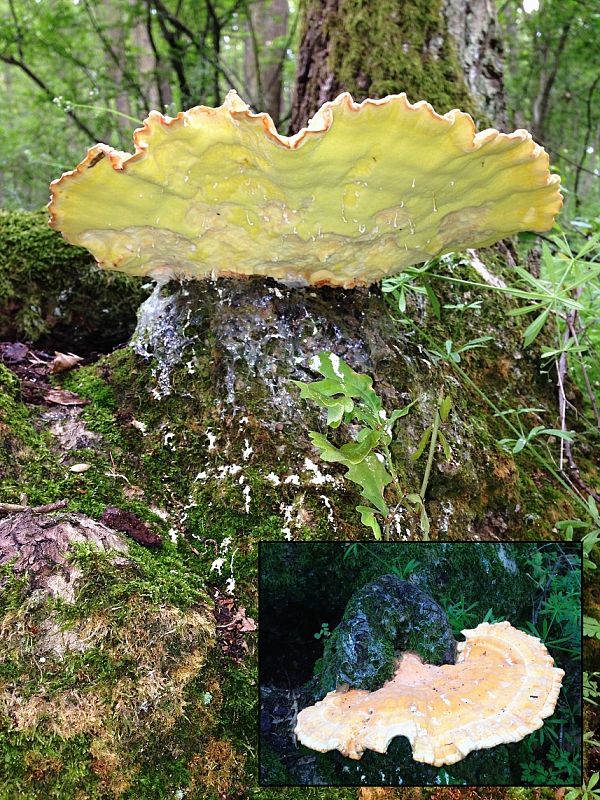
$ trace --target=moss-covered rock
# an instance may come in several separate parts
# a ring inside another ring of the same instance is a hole
[[[454,663],[456,656],[456,644],[446,613],[433,599],[415,586],[393,575],[384,575],[364,586],[353,595],[345,610],[342,620],[326,641],[320,673],[320,689],[322,695],[343,684],[372,691],[381,687],[393,674],[396,661],[401,652],[416,652],[426,663],[439,664]]]
[[[86,250],[68,245],[58,233],[48,228],[47,212],[0,211],[0,340],[24,340],[36,342],[43,346],[50,343],[57,349],[107,352],[128,339],[134,326],[137,307],[146,294],[140,281],[100,270]]]
[[[164,787],[165,776],[159,766],[168,758],[187,786],[192,771],[190,764],[205,757],[205,748],[214,747],[211,737],[222,701],[220,683],[214,670],[205,667],[215,643],[215,622],[211,601],[179,562],[176,576],[164,571],[134,544],[128,545],[118,534],[80,515],[48,517],[19,514],[0,522],[0,561],[13,563],[4,569],[0,614],[3,644],[0,660],[0,797],[38,798],[42,797],[139,798],[149,777]],[[187,598],[180,590],[188,578]]]

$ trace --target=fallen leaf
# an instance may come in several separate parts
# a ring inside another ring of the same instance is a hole
[[[255,622],[252,618],[246,616],[245,609],[244,607],[240,607],[236,613],[233,618],[233,622],[239,623],[239,630],[242,632],[249,632],[257,630],[257,626]]]
[[[134,485],[127,485],[123,487],[123,495],[128,499],[136,498],[140,498],[144,496],[144,491],[141,487]]]
[[[85,472],[91,468],[90,464],[83,463],[79,463],[74,465],[70,467],[70,471],[76,473],[81,473]]]
[[[61,389],[51,389],[44,394],[44,399],[48,402],[60,405],[69,406],[85,405],[89,403],[89,400],[83,398],[72,392]]]
[[[78,365],[83,359],[80,357],[72,353],[67,353],[67,354],[55,351],[55,356],[50,367],[50,373],[57,374],[71,369]]]

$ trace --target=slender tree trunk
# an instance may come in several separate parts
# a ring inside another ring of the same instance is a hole
[[[269,113],[277,127],[281,115],[282,93],[282,68],[285,55],[285,41],[288,25],[288,0],[260,0],[251,4],[248,10],[247,35],[245,42],[244,65],[245,80],[257,109]]]
[[[546,124],[550,106],[551,94],[559,69],[563,52],[570,32],[571,22],[567,20],[562,27],[556,50],[545,49],[542,56],[542,64],[539,75],[539,88],[533,103],[532,114],[532,126],[535,137],[543,145],[546,141]]]
[[[145,116],[151,109],[157,109],[163,112],[172,100],[170,85],[166,77],[155,41],[152,29],[152,16],[147,8],[148,13],[138,20],[132,31],[133,42],[137,49],[137,59],[139,80],[148,99],[150,107],[137,111],[141,116]],[[131,0],[134,5],[135,0]]]

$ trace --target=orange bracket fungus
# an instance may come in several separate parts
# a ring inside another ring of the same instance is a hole
[[[349,758],[359,759],[367,748],[384,754],[394,736],[405,736],[410,742],[414,760],[436,766],[449,765],[460,761],[472,751],[520,740],[543,725],[543,720],[553,713],[560,690],[564,671],[553,666],[553,660],[539,639],[515,629],[507,621],[495,624],[481,623],[475,629],[462,631],[466,640],[458,645],[459,655],[456,664],[439,666],[426,665],[414,654],[404,653],[395,675],[378,690],[373,692],[357,690],[331,692],[313,706],[303,709],[298,715],[295,732],[300,742],[310,748],[322,752],[336,749]]]
[[[157,279],[255,275],[271,277],[290,286],[327,285],[349,288],[369,284],[412,265],[453,250],[487,245],[522,230],[545,231],[551,227],[562,202],[559,177],[549,174],[547,154],[524,129],[506,135],[492,128],[477,133],[470,115],[455,109],[442,116],[423,100],[411,105],[404,93],[356,104],[347,92],[324,104],[304,129],[290,137],[278,134],[268,114],[254,113],[232,90],[220,108],[196,107],[170,118],[154,110],[134,134],[135,154],[127,154],[100,143],[89,149],[83,162],[51,184],[50,222],[69,242],[88,248],[102,267]]]

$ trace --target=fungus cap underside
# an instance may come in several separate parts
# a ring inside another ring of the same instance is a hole
[[[425,664],[415,654],[405,653],[394,676],[375,692],[357,690],[329,692],[322,701],[299,712],[295,732],[300,742],[309,748],[322,752],[337,749],[348,758],[359,759],[367,748],[384,754],[394,736],[405,736],[410,742],[414,760],[437,766],[455,764],[473,751],[520,740],[543,725],[543,720],[553,714],[565,671],[554,667],[553,659],[539,639],[515,629],[507,621],[495,624],[482,623],[472,630],[464,630],[465,641],[458,644],[459,655],[456,664],[437,666]]]
[[[522,230],[549,230],[562,203],[559,177],[549,174],[547,153],[522,129],[506,135],[490,128],[477,134],[471,116],[455,109],[439,116],[427,102],[409,103],[404,93],[356,104],[347,92],[322,106],[307,127],[289,138],[278,134],[269,115],[254,113],[232,90],[220,108],[196,107],[170,118],[153,111],[134,135],[135,152],[132,156],[100,143],[89,149],[85,160],[51,184],[50,222],[69,242],[88,248],[102,267],[137,275],[198,278],[239,275],[264,275],[291,285],[363,286],[437,255],[459,249],[484,246]]]

